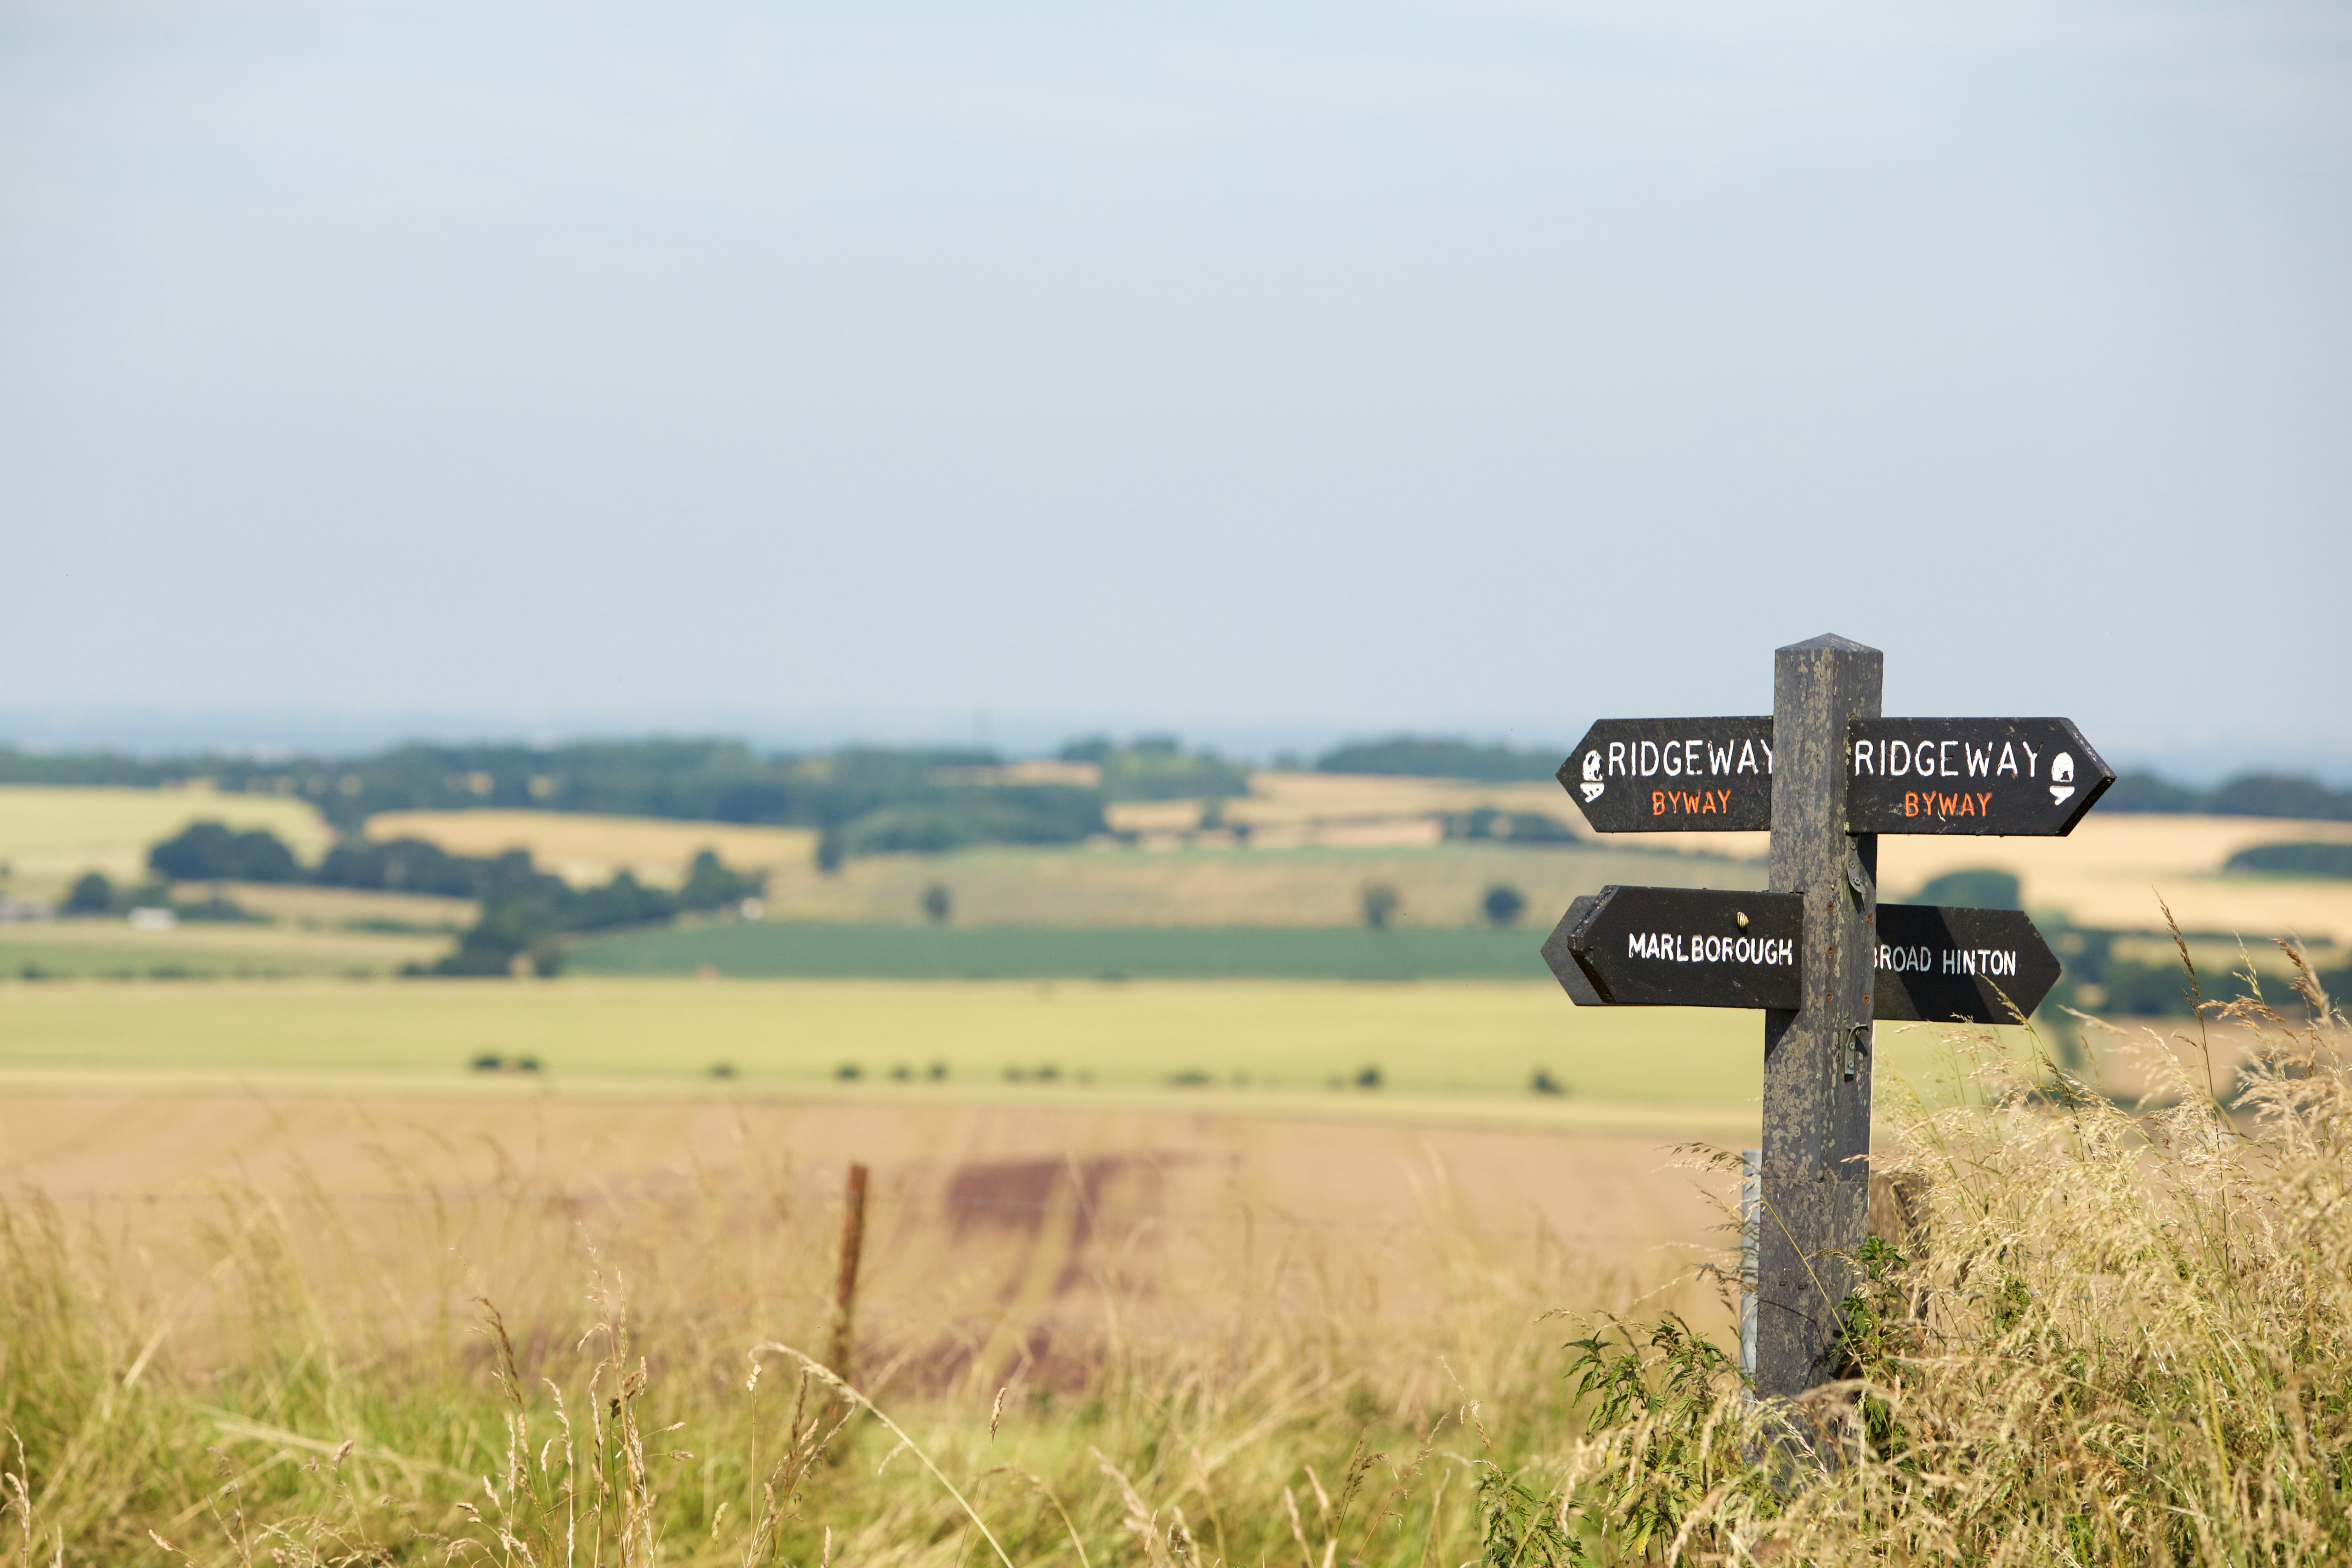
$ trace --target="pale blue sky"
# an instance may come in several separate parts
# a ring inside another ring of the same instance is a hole
[[[1887,649],[1890,711],[2071,713],[2111,750],[2352,752],[2352,10],[2337,5],[824,5],[189,4],[0,5],[0,525],[6,564],[0,711],[426,711],[539,731],[748,716],[771,724],[919,729],[937,715],[1269,733],[1412,727],[1570,739],[1592,715],[1760,710],[1774,645],[1835,629]]]

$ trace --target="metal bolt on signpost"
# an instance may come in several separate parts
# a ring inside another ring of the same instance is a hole
[[[2058,980],[2062,966],[2021,912],[1878,903],[1878,834],[2065,836],[2115,779],[2071,721],[2056,719],[1886,719],[1880,714],[1884,655],[1843,637],[1827,635],[1776,650],[1771,716],[1598,721],[1558,775],[1596,832],[1769,830],[1769,889],[1762,892],[1612,887],[1575,900],[1542,948],[1545,959],[1577,1005],[1726,1005],[1763,1010],[1763,1146],[1745,1162],[1741,1363],[1759,1397],[1785,1400],[1840,1376],[1844,1358],[1837,1322],[1867,1222],[1874,1021],[2022,1022]]]

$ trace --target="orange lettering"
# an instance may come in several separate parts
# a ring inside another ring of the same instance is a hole
[[[1653,805],[1654,816],[1664,814],[1665,798],[1664,793],[1661,791],[1653,791]]]
[[[1969,795],[1963,794],[1958,798],[1958,815],[1976,815],[1972,799]]]
[[[1980,792],[1978,797],[1980,803],[1980,815],[1989,815],[1990,802],[1991,797],[1990,792]]]

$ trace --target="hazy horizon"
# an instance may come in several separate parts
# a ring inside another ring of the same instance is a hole
[[[223,755],[357,755],[404,743],[554,745],[581,741],[671,737],[739,740],[766,753],[809,752],[846,745],[974,747],[1013,757],[1047,756],[1068,741],[1099,734],[1124,741],[1156,733],[1261,766],[1286,756],[1307,762],[1341,743],[1411,735],[1564,752],[1586,726],[1339,725],[1328,722],[1153,722],[1148,719],[1025,714],[841,713],[789,715],[714,711],[677,714],[524,716],[423,710],[376,712],[316,710],[177,710],[107,707],[33,712],[0,707],[0,746],[49,753],[105,749],[142,756],[209,752]],[[2335,786],[2352,785],[2352,750],[2152,747],[2129,737],[2092,737],[2119,771],[2152,771],[2176,782],[2202,786],[2252,773],[2305,773]]]
[[[2352,444],[2352,13],[2296,4],[1985,5],[1950,14],[1851,5],[1401,4],[1390,6],[549,5],[130,2],[0,6],[0,521],[11,570],[0,714],[477,714],[540,732],[696,713],[982,728],[1046,721],[1201,734],[1434,731],[1561,742],[1593,716],[1762,711],[1774,647],[1832,629],[1885,649],[1889,712],[2068,714],[2115,755],[2352,756],[2352,706],[2329,698],[2351,657]]]

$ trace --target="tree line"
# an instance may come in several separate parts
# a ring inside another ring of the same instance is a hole
[[[991,749],[848,747],[812,753],[762,753],[739,740],[677,738],[578,742],[557,746],[407,744],[362,755],[262,758],[210,753],[141,758],[109,752],[37,753],[0,746],[0,784],[158,786],[205,779],[225,792],[296,795],[311,801],[330,824],[350,832],[379,812],[422,809],[521,808],[814,827],[823,835],[831,856],[949,848],[977,842],[1071,843],[1107,831],[1104,806],[1116,801],[1236,797],[1248,792],[1248,766],[1167,735],[1141,735],[1121,743],[1103,735],[1076,739],[1059,748],[1059,760],[1094,765],[1097,783],[1011,782],[1001,776],[1007,759]],[[2123,775],[2099,803],[2103,812],[2162,812],[2352,821],[2352,794],[2306,775],[2248,773],[2208,790],[2138,771]],[[1340,743],[1312,761],[1318,772],[1510,783],[1551,779],[1563,753],[1450,737],[1402,734]]]
[[[641,883],[625,869],[601,886],[579,889],[535,865],[530,853],[518,848],[494,857],[466,857],[414,837],[378,842],[354,838],[337,844],[314,868],[303,868],[289,847],[266,829],[234,830],[218,821],[199,821],[151,847],[147,864],[155,880],[142,888],[121,889],[95,870],[77,881],[59,911],[68,916],[112,913],[141,905],[172,908],[184,918],[226,920],[252,918],[218,890],[201,901],[183,902],[172,898],[173,882],[291,884],[464,898],[478,901],[480,913],[451,955],[419,972],[450,975],[506,975],[520,966],[549,975],[561,968],[561,938],[572,933],[669,921],[680,914],[734,909],[764,892],[767,873],[734,871],[709,848],[697,853],[680,887],[675,891]]]
[[[2209,789],[2182,784],[2147,770],[2122,774],[2097,804],[2101,812],[2206,815],[2304,820],[2352,821],[2352,788],[2337,789],[2308,775],[2258,773],[2238,775]],[[1438,777],[1488,783],[1530,782],[1552,779],[1563,760],[1564,751],[1512,749],[1499,744],[1481,744],[1464,738],[1407,735],[1347,742],[1315,759],[1313,768],[1324,773]]]
[[[294,796],[310,801],[331,825],[350,835],[377,814],[399,810],[533,809],[815,828],[822,835],[823,859],[898,851],[939,851],[975,843],[1071,844],[1108,831],[1104,807],[1118,800],[1230,796],[1247,792],[1247,768],[1207,752],[1185,750],[1173,737],[1146,736],[1122,745],[1101,737],[1071,742],[1066,757],[1096,764],[1099,783],[1019,782],[1002,778],[1005,758],[982,749],[849,747],[810,754],[763,754],[738,740],[667,739],[582,742],[555,746],[408,744],[359,756],[261,758],[208,753],[142,759],[109,752],[43,754],[0,747],[0,784],[163,786],[204,780],[223,792]]]

